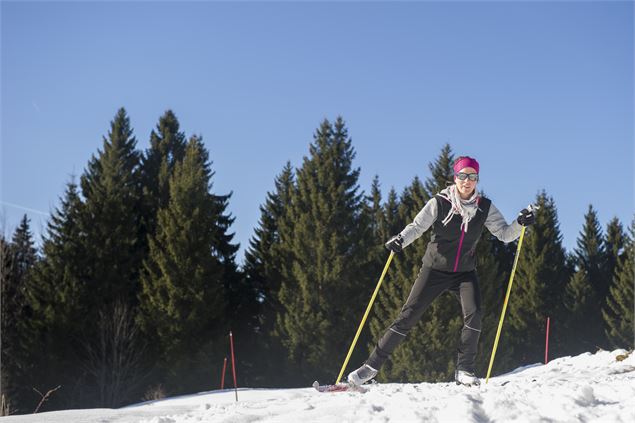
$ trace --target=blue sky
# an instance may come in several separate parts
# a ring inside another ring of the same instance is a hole
[[[481,186],[510,221],[543,188],[556,201],[565,248],[573,249],[589,203],[596,207],[603,227],[615,215],[627,226],[634,213],[633,3],[629,2],[199,2],[184,3],[156,2],[1,2],[1,226],[8,235],[26,212],[38,237],[46,227],[47,213],[55,208],[71,175],[81,175],[91,155],[96,153],[118,107],[128,110],[140,150],[148,147],[149,134],[166,109],[174,110],[186,135],[201,134],[213,160],[215,193],[234,192],[230,205],[237,241],[245,248],[259,217],[258,208],[287,160],[299,167],[316,128],[324,118],[344,117],[357,153],[355,165],[361,168],[360,187],[368,192],[373,175],[378,174],[385,194],[392,186],[401,191],[415,175],[428,176],[427,164],[435,158],[446,141],[456,153],[476,156],[481,164]]]

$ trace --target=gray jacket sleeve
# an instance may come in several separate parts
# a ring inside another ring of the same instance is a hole
[[[407,225],[400,234],[403,239],[403,248],[404,248],[418,238],[433,224],[437,217],[438,210],[437,201],[432,197],[426,204],[420,212],[416,216],[413,222]]]
[[[508,225],[505,219],[498,209],[491,202],[488,215],[485,224],[486,228],[496,237],[503,242],[508,243],[517,239],[520,235],[522,228],[522,226],[514,219],[511,225]]]

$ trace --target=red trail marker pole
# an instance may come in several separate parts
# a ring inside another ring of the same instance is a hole
[[[231,330],[229,334],[230,338],[230,344],[232,363],[232,368],[233,376],[235,391],[235,395],[236,401],[238,401],[237,390],[236,370],[235,365],[234,347],[233,342],[233,336]]]
[[[551,318],[547,317],[546,330],[545,353],[545,364],[549,363],[548,362],[548,355],[549,339],[550,323],[550,319]]]
[[[225,356],[224,361],[222,373],[221,382],[220,390],[224,389],[224,383],[226,371],[227,363],[227,359]]]

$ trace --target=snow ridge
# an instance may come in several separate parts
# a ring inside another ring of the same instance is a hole
[[[632,354],[625,360],[617,362],[616,357],[627,352],[621,350],[556,359],[547,365],[527,365],[508,374],[490,379],[489,383],[478,388],[468,388],[451,383],[383,384],[372,386],[367,394],[351,393],[319,394],[309,389],[259,391],[252,399],[247,391],[238,397],[244,398],[237,404],[232,402],[231,392],[224,393],[225,401],[215,401],[211,409],[184,416],[174,416],[168,421],[149,419],[144,423],[178,423],[207,421],[230,423],[273,422],[407,422],[413,421],[438,422],[552,421],[565,422],[595,421],[620,422],[635,422],[635,358]]]

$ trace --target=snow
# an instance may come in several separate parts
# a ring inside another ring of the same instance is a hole
[[[616,350],[556,359],[546,365],[538,364],[523,367],[505,375],[491,378],[488,384],[469,388],[450,383],[382,384],[372,385],[367,393],[348,392],[320,393],[311,388],[293,389],[239,389],[236,403],[234,390],[220,390],[138,404],[120,409],[102,409],[70,410],[2,418],[2,423],[112,423],[116,422],[175,423],[209,422],[226,423],[276,422],[280,423],[339,422],[543,422],[635,422],[635,353],[618,362],[617,357],[628,353],[623,350]]]

